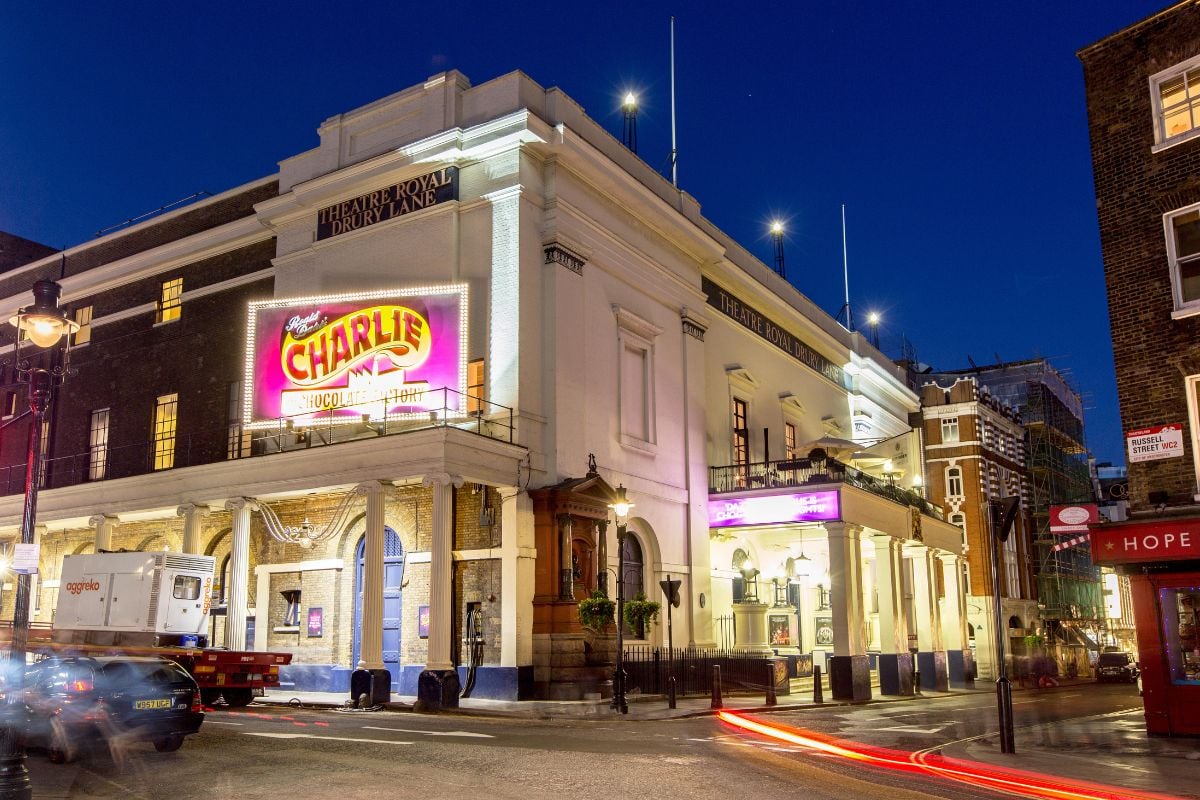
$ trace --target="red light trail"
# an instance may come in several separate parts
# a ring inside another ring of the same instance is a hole
[[[779,741],[805,747],[834,756],[886,769],[926,775],[1024,797],[1051,800],[1180,800],[1170,795],[1137,791],[1056,777],[1014,769],[989,766],[974,762],[921,753],[913,753],[840,740],[805,730],[758,721],[727,711],[718,711],[717,717],[731,726]]]

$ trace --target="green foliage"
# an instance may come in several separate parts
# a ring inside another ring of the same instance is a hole
[[[660,608],[660,603],[648,600],[643,593],[639,592],[632,600],[625,601],[623,609],[624,620],[627,626],[635,630],[643,630],[651,623],[657,621]]]
[[[1027,647],[1031,649],[1042,647],[1044,644],[1044,639],[1041,635],[1035,634],[1031,634],[1024,637],[1024,642]]]
[[[587,629],[603,634],[614,621],[616,603],[597,590],[592,593],[591,597],[581,600],[578,604],[580,622]]]

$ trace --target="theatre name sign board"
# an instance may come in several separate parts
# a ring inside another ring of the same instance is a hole
[[[1181,424],[1170,424],[1161,426],[1139,429],[1126,433],[1128,461],[1132,463],[1179,457],[1184,456],[1183,443],[1183,432]]]
[[[834,521],[840,519],[840,507],[838,490],[714,499],[708,501],[708,520],[711,528],[777,524],[816,521]]]

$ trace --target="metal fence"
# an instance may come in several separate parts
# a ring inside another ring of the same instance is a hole
[[[624,659],[628,690],[637,690],[649,694],[666,694],[669,675],[675,674],[677,695],[710,695],[712,691],[713,666],[720,666],[723,691],[764,691],[767,684],[768,664],[773,662],[772,657],[756,654],[742,653],[719,648],[675,648],[668,653],[668,648],[651,646],[626,647]]]

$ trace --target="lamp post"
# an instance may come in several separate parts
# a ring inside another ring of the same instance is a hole
[[[616,518],[616,528],[618,549],[617,598],[616,618],[617,643],[611,707],[623,714],[628,713],[625,691],[625,675],[623,665],[623,615],[625,582],[624,577],[625,541],[627,530],[628,513],[633,504],[628,501],[625,487],[619,484],[614,501],[609,506]]]
[[[632,152],[636,154],[637,150],[637,99],[633,92],[627,92],[622,102],[623,128],[623,144]]]
[[[775,259],[775,268],[777,273],[782,277],[786,278],[786,274],[784,258],[784,244],[783,242],[784,230],[783,222],[776,220],[770,224],[770,233],[774,241]]]
[[[882,468],[882,474],[888,481],[890,487],[895,487],[895,479],[902,473],[895,469],[894,463],[890,458],[884,461]]]
[[[796,599],[797,631],[797,648],[803,654],[803,613],[802,609],[804,588],[804,582],[811,575],[812,567],[811,560],[802,552],[793,560],[792,571],[792,579],[797,584]]]
[[[881,318],[878,312],[870,312],[868,315],[868,321],[872,345],[877,349],[879,348],[878,328]]]
[[[21,538],[16,550],[29,550],[33,547],[38,493],[44,458],[41,433],[43,419],[50,403],[54,386],[63,382],[67,374],[70,337],[80,326],[68,318],[58,305],[61,289],[60,285],[50,280],[38,280],[33,287],[34,303],[21,309],[8,321],[18,329],[14,343],[12,361],[19,382],[26,385],[30,410],[16,419],[31,417],[28,429],[24,508],[21,527]],[[30,571],[18,573],[13,620],[13,630],[8,656],[8,670],[3,723],[0,727],[0,800],[28,800],[33,795],[26,763],[23,731],[19,729],[29,618],[30,590]],[[67,337],[61,363],[55,364],[56,348],[65,333]],[[36,551],[31,558],[36,570]]]

